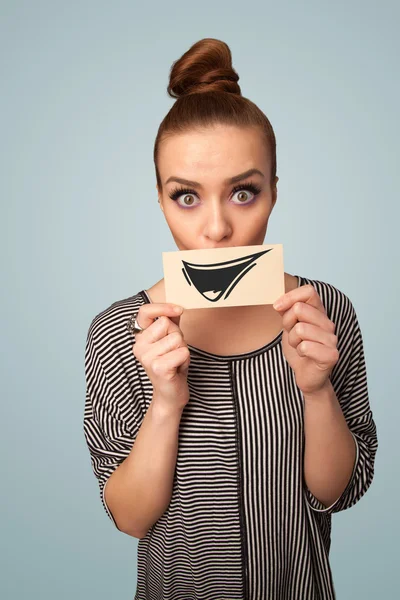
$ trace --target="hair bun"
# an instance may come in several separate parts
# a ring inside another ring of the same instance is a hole
[[[219,92],[226,92],[241,95],[241,90],[238,82],[239,76],[232,66],[232,57],[231,52],[227,44],[220,40],[212,38],[203,38],[190,47],[171,67],[169,84],[167,90],[169,95],[174,98],[179,98],[186,95],[197,93],[214,91]]]

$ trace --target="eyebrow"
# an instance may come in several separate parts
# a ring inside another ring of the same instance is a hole
[[[232,184],[247,178],[254,174],[258,174],[264,177],[263,173],[257,169],[253,168],[231,178],[226,179],[224,182],[226,184]],[[189,185],[194,187],[198,187],[199,189],[203,189],[203,187],[200,183],[193,181],[173,176],[171,176],[166,182],[166,184],[173,181],[186,185]]]

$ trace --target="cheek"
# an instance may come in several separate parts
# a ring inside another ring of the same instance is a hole
[[[237,224],[246,225],[246,227],[255,231],[265,228],[268,221],[270,215],[270,211],[266,209],[266,205],[260,202],[259,204],[255,203],[254,205],[248,207],[248,210],[243,207],[241,211],[236,215],[235,219]]]
[[[187,217],[188,214],[193,215],[189,209],[178,209],[172,206],[172,210],[164,210],[164,216],[168,226],[176,242],[179,242],[178,247],[190,247],[193,242],[193,238],[197,230],[197,221],[194,216],[189,219]]]

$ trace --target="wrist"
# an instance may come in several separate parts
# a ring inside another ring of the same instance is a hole
[[[172,420],[180,419],[183,411],[183,407],[177,406],[173,404],[170,400],[166,400],[159,396],[154,395],[150,405],[149,410],[151,409],[152,417],[161,422]]]
[[[311,392],[302,392],[304,397],[305,401],[314,401],[316,400],[320,401],[324,399],[329,400],[334,392],[332,384],[329,378],[328,379],[321,388],[318,389]]]

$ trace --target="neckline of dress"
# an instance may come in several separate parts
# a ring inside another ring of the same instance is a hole
[[[279,344],[282,338],[283,330],[281,330],[273,340],[262,346],[254,350],[238,354],[222,355],[206,351],[199,348],[188,343],[187,345],[190,351],[201,356],[210,358],[221,361],[240,360],[254,357],[270,350],[278,344]],[[147,292],[143,288],[139,293],[142,297],[145,303],[151,304],[152,302]],[[298,280],[297,288],[301,287],[303,278],[299,275],[295,275]]]

